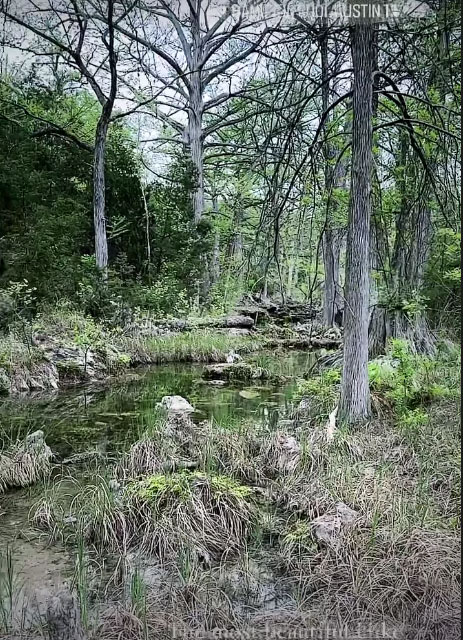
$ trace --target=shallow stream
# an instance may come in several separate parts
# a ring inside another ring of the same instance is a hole
[[[292,376],[291,380],[281,386],[220,386],[208,383],[202,380],[202,365],[172,364],[134,370],[122,381],[71,389],[44,396],[33,396],[5,399],[0,406],[0,436],[5,442],[39,429],[44,431],[47,443],[60,459],[80,452],[97,449],[103,453],[117,455],[136,441],[150,423],[157,403],[166,395],[182,395],[196,408],[195,420],[212,420],[223,427],[239,430],[246,424],[254,424],[271,430],[289,415],[297,385],[295,380],[311,369],[317,357],[315,353],[293,352],[284,354],[260,354],[247,360],[281,375]],[[27,489],[11,491],[0,497],[0,628],[2,607],[26,612],[28,617],[32,614],[42,615],[49,596],[63,585],[65,581],[70,582],[75,572],[75,558],[60,544],[51,545],[29,525],[28,516],[30,508],[40,497],[44,489],[41,483]],[[14,602],[5,602],[14,582]]]

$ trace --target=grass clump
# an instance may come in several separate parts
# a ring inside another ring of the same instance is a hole
[[[26,487],[50,475],[53,455],[50,449],[46,444],[43,436],[43,432],[38,431],[26,437],[24,441],[14,443],[8,447],[5,451],[0,452],[0,493],[4,492],[7,488],[18,487]]]
[[[258,341],[245,336],[230,336],[216,331],[204,330],[198,330],[194,332],[174,334],[162,337],[122,338],[120,340],[123,350],[131,354],[133,361],[141,364],[146,363],[189,362],[221,362],[225,361],[227,354],[232,350],[243,352],[249,352],[258,348]]]
[[[228,476],[184,469],[173,473],[157,473],[128,481],[124,486],[103,476],[97,476],[93,483],[84,485],[76,494],[70,504],[67,517],[63,518],[64,508],[42,501],[38,504],[32,520],[42,528],[50,527],[56,535],[56,528],[60,526],[62,539],[68,537],[66,531],[81,535],[84,540],[102,551],[107,550],[126,553],[128,549],[137,548],[164,561],[188,552],[208,563],[213,559],[238,550],[244,546],[254,524],[256,512],[253,497],[253,490]]]
[[[226,476],[209,474],[197,471],[192,472],[184,470],[170,475],[159,474],[128,484],[125,496],[129,514],[134,526],[135,535],[140,538],[142,547],[162,558],[186,549],[192,549],[199,557],[208,562],[213,557],[221,557],[224,553],[236,550],[244,545],[253,523],[254,513],[251,489]]]

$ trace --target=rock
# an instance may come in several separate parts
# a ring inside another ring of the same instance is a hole
[[[97,356],[94,352],[90,350],[86,351],[79,348],[60,346],[48,354],[49,359],[56,364],[61,380],[72,382],[83,380],[89,380],[101,378],[106,372],[106,367],[101,357]]]
[[[225,319],[225,327],[230,328],[252,328],[254,325],[254,321],[251,317],[244,315],[239,315],[235,316],[230,316]]]
[[[247,336],[251,334],[251,333],[250,329],[244,328],[234,327],[229,329],[228,328],[227,334],[230,336]]]
[[[25,393],[33,391],[56,390],[58,387],[59,373],[54,363],[46,361],[36,362],[31,363],[30,368],[21,367],[11,374],[9,389],[10,393]]]
[[[41,429],[27,435],[25,439],[24,445],[27,450],[36,450],[37,448],[42,449],[45,445],[44,433]]]
[[[222,363],[209,365],[204,368],[203,377],[207,379],[224,380],[231,382],[247,382],[253,380],[266,380],[270,382],[283,382],[288,379],[283,376],[276,375],[265,369],[260,367],[253,367],[252,365],[242,362],[236,363]]]
[[[335,326],[333,326],[333,327],[325,331],[322,337],[326,339],[342,340],[342,333],[339,327]]]
[[[164,396],[161,401],[158,405],[159,406],[167,410],[167,412],[178,413],[191,413],[195,411],[194,407],[190,404],[187,400],[180,396],[175,395],[173,396]]]
[[[242,357],[237,353],[232,350],[227,354],[226,361],[227,363],[231,364],[242,361]]]
[[[239,393],[240,396],[246,399],[254,399],[259,397],[260,395],[258,391],[250,390],[248,390],[244,389],[246,390],[241,390]]]
[[[0,368],[0,393],[1,395],[8,394],[10,390],[10,379],[5,369],[4,368]]]
[[[317,518],[311,522],[314,530],[315,537],[321,542],[323,542],[330,546],[336,546],[339,542],[339,537],[343,529],[352,527],[358,519],[359,514],[344,503],[341,502],[336,505],[336,514],[325,514]]]
[[[294,436],[283,433],[275,433],[270,439],[262,452],[262,459],[261,464],[273,475],[286,474],[293,473],[296,469],[300,461],[302,453],[301,446]]]

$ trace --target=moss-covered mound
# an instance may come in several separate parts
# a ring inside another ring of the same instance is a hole
[[[162,560],[175,557],[184,552],[192,553],[206,562],[237,550],[245,544],[256,516],[252,488],[240,484],[227,475],[217,475],[196,471],[183,470],[173,473],[148,475],[128,482],[124,487],[115,487],[102,480],[97,486],[87,486],[74,500],[73,509],[85,538],[100,548],[118,549],[136,546]]]

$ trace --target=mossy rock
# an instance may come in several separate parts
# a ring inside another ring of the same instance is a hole
[[[225,380],[229,382],[247,382],[255,380],[264,380],[269,382],[278,383],[286,381],[286,377],[274,374],[268,370],[261,367],[255,367],[249,364],[248,363],[224,363],[209,365],[204,369],[203,376],[207,379],[214,379]]]

